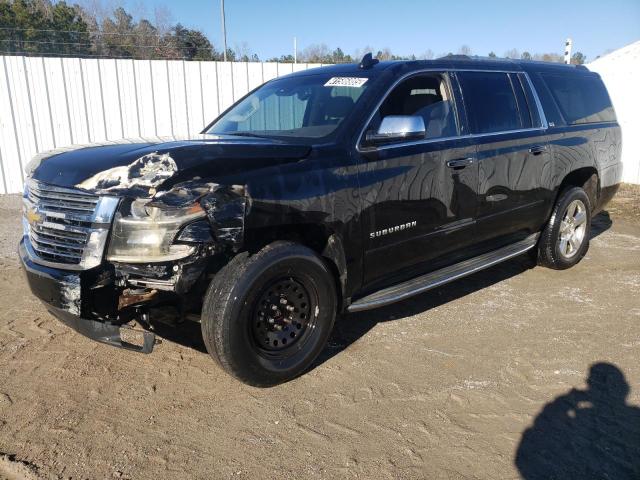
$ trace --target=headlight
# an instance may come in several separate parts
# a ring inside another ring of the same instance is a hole
[[[198,203],[182,208],[160,208],[148,205],[149,200],[135,200],[129,204],[125,203],[115,217],[110,243],[107,255],[107,260],[116,262],[139,263],[166,262],[183,258],[193,253],[195,248],[189,245],[173,244],[173,240],[181,227],[187,223],[196,219],[204,217],[205,213]]]

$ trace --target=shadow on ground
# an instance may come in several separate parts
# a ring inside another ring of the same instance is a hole
[[[383,322],[409,317],[458,299],[518,275],[529,269],[534,268],[535,264],[527,253],[515,258],[451,283],[404,301],[374,310],[344,315],[338,319],[328,346],[318,359],[316,366],[336,355],[363,336],[377,324]],[[595,238],[610,228],[612,223],[609,213],[604,211],[592,219],[591,239]]]
[[[176,325],[172,325],[156,322],[152,322],[153,331],[161,340],[165,339],[170,341],[193,349],[206,354],[206,348],[202,337],[201,326],[199,322],[191,321],[188,320]]]
[[[442,305],[520,274],[535,266],[529,255],[525,254],[452,283],[398,303],[377,309],[353,314],[342,315],[338,318],[327,347],[315,362],[313,369],[338,354],[367,333],[378,323],[409,317]],[[186,321],[175,327],[160,323],[154,323],[154,331],[160,337],[204,353],[206,353],[199,322]],[[596,237],[611,227],[612,223],[608,212],[602,212],[592,220],[591,239]]]
[[[515,464],[524,480],[583,479],[602,479],[628,480],[640,478],[640,408],[628,405],[626,401],[630,388],[622,371],[610,363],[596,363],[590,367],[586,390],[573,389],[545,405],[532,426],[524,432],[515,457]]]

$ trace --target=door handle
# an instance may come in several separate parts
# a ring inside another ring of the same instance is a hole
[[[534,155],[539,155],[543,153],[547,150],[547,146],[543,145],[537,145],[530,148],[529,147],[529,152]]]
[[[474,158],[472,157],[468,157],[466,158],[456,159],[447,161],[447,165],[449,168],[456,169],[461,169],[473,164],[474,162]]]

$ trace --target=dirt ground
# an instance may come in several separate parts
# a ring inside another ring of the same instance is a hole
[[[94,343],[60,324],[30,295],[14,253],[20,234],[19,197],[0,197],[0,479],[156,479],[174,478],[221,479],[339,478],[384,479],[442,478],[446,479],[575,478],[638,478],[640,471],[640,394],[640,188],[627,186],[594,224],[590,250],[579,266],[563,272],[534,267],[524,256],[400,304],[341,318],[328,348],[312,370],[297,380],[271,389],[256,389],[240,384],[219,370],[204,350],[197,325],[190,322],[184,336],[169,335],[149,356]]]

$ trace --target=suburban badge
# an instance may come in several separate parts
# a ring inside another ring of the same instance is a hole
[[[418,221],[411,221],[413,222],[408,222],[404,224],[398,225],[370,233],[370,239],[405,230],[411,228],[416,227]]]

